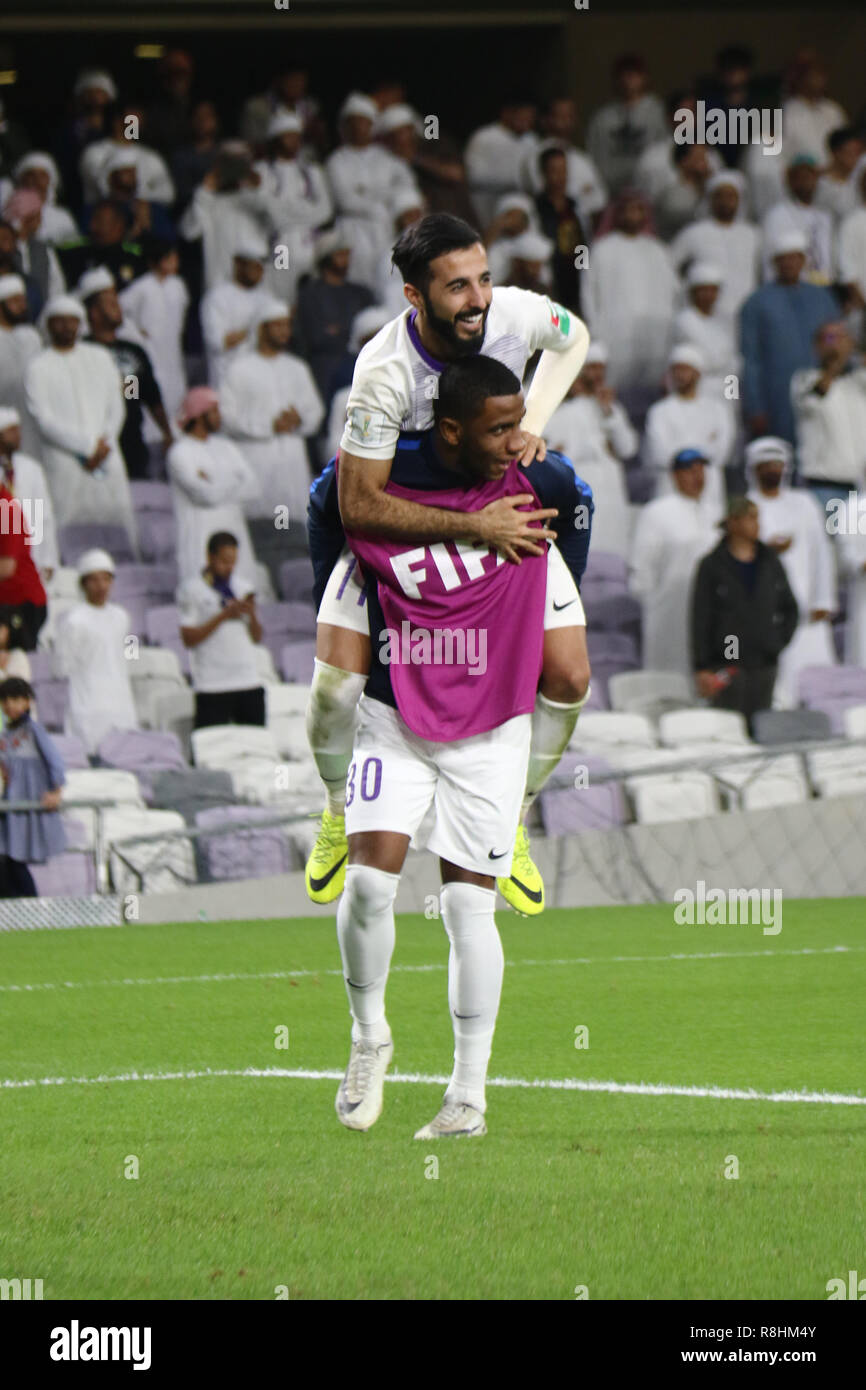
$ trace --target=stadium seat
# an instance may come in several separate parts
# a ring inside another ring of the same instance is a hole
[[[709,766],[706,770],[718,779],[721,793],[731,809],[759,809],[801,802],[810,799],[811,791],[802,757],[796,753],[758,758],[745,758]]]
[[[152,802],[152,778],[155,772],[183,768],[187,765],[179,738],[175,733],[167,731],[136,730],[122,733],[115,731],[107,735],[98,745],[97,754],[101,766],[131,771],[137,776],[145,802]]]
[[[267,705],[267,727],[272,731],[279,755],[297,761],[308,761],[311,757],[306,732],[306,708],[309,697],[309,688],[301,685],[281,683],[267,687],[266,693]]]
[[[141,645],[136,660],[129,663],[133,697],[140,722],[145,729],[159,728],[161,700],[164,695],[188,692],[188,687],[183,675],[179,658],[176,652],[170,648],[154,647]]]
[[[322,785],[315,763],[311,758],[305,761],[273,761],[267,759],[247,758],[228,769],[231,775],[233,789],[237,800],[261,806],[289,807],[299,798],[304,799],[306,815],[306,801],[312,796],[321,796]]]
[[[611,707],[615,711],[641,713],[656,719],[663,713],[675,709],[693,707],[696,702],[696,695],[687,678],[680,673],[640,670],[624,672],[610,676],[608,684]]]
[[[615,552],[603,551],[597,551],[590,548],[584,579],[593,582],[603,581],[612,585],[618,585],[621,591],[627,591],[628,579],[627,563],[624,558]]]
[[[149,644],[155,646],[169,646],[174,642],[179,642],[180,616],[178,607],[173,603],[153,606],[148,611],[146,629],[146,636]]]
[[[265,809],[246,806],[217,808],[200,812],[196,818],[196,825],[203,831],[232,826],[233,830],[213,835],[203,835],[198,838],[198,856],[202,871],[201,876],[204,880],[221,881],[261,877],[288,872],[299,864],[291,849],[283,825],[256,825],[256,821],[272,817],[274,813]]]
[[[54,571],[50,580],[44,585],[49,602],[49,608],[54,600],[64,598],[79,601],[82,596],[79,576],[77,570],[74,566],[59,565]]]
[[[696,750],[705,744],[748,745],[750,741],[745,718],[737,712],[711,709],[681,709],[667,712],[659,717],[659,738],[662,745],[669,747],[688,747]]]
[[[803,741],[826,739],[831,737],[830,719],[825,712],[811,709],[801,709],[779,710],[769,709],[757,712],[754,718],[755,741],[764,745],[782,744]]]
[[[604,758],[567,752],[538,799],[539,814],[545,833],[554,836],[608,828],[625,823],[626,817],[626,804],[621,784],[614,779],[595,782],[595,777],[613,772],[611,766]]]
[[[151,804],[154,808],[172,810],[181,815],[187,823],[193,823],[197,812],[219,806],[235,805],[236,801],[230,772],[221,769],[188,768],[155,772],[151,780]]]
[[[149,480],[130,480],[130,487],[134,508],[137,516],[147,513],[162,513],[173,514],[173,501],[171,484],[163,481]]]
[[[32,684],[37,704],[39,721],[50,731],[59,731],[63,730],[68,704],[69,695],[68,680],[59,678],[43,680],[33,680]]]
[[[258,678],[266,688],[270,685],[280,683],[280,678],[274,662],[274,657],[270,648],[263,642],[255,646],[254,654]]]
[[[625,632],[613,632],[592,630],[587,637],[587,645],[590,662],[594,672],[596,664],[614,665],[618,663],[628,666],[639,666],[639,653],[637,641],[633,634]]]
[[[265,727],[227,724],[208,727],[192,731],[193,760],[196,767],[218,767],[229,769],[248,759],[267,760],[274,764],[280,761],[272,733]]]
[[[58,546],[63,564],[74,567],[79,558],[87,551],[94,548],[102,548],[110,553],[116,564],[121,561],[132,561],[136,559],[131,540],[124,526],[97,522],[71,523],[58,528]]]
[[[107,805],[126,804],[144,806],[137,778],[133,772],[112,768],[70,769],[64,789],[64,801],[85,800]]]
[[[125,804],[106,811],[104,818],[105,849],[110,881],[114,891],[120,894],[141,891],[152,893],[172,891],[196,881],[195,859],[183,817],[172,811],[143,809]]]
[[[51,738],[63,760],[67,772],[74,769],[90,769],[90,764],[87,752],[83,743],[77,736],[69,734],[54,733]]]
[[[697,770],[684,770],[668,774],[633,777],[627,780],[626,788],[634,804],[636,818],[639,823],[650,824],[677,821],[689,821],[717,813],[720,808],[718,791],[712,776]]]
[[[77,897],[94,895],[97,890],[96,874],[93,859],[89,854],[67,852],[54,857],[45,863],[29,866],[40,898],[73,896]]]
[[[280,656],[280,669],[286,682],[295,682],[308,685],[311,683],[314,672],[314,664],[316,643],[314,638],[291,642],[283,646]]]
[[[639,602],[628,593],[614,593],[596,600],[587,611],[587,631],[623,631],[630,632],[639,640],[641,628],[641,608]]]
[[[53,657],[50,651],[37,651],[27,652],[30,668],[30,679],[31,683],[39,681],[54,679],[54,672]]]
[[[848,665],[832,666],[810,666],[800,671],[798,690],[801,703],[814,708],[823,708],[826,700],[834,701],[847,700],[853,704],[855,697],[859,702],[866,701],[866,669]]]
[[[153,726],[158,729],[172,731],[177,735],[186,756],[191,758],[191,736],[193,728],[195,704],[194,694],[190,688],[172,687],[156,694],[153,699],[152,710]]]
[[[279,567],[279,589],[282,599],[300,601],[313,604],[313,574],[310,560],[306,557],[284,560]]]
[[[806,762],[811,782],[817,794],[822,797],[856,794],[866,791],[866,748],[852,746],[813,750],[806,755]]]
[[[844,731],[847,737],[854,739],[866,739],[866,704],[858,704],[846,708],[844,712]]]
[[[609,707],[607,688],[607,680],[603,674],[599,680],[593,671],[588,698],[583,708],[583,713],[598,711],[607,711]]]
[[[118,564],[112,591],[112,600],[125,605],[128,598],[148,597],[154,605],[165,605],[172,602],[177,585],[177,567],[166,563],[152,564]]]
[[[611,747],[636,747],[653,748],[657,746],[657,738],[651,722],[644,715],[612,712],[584,712],[579,719],[569,745],[570,748],[602,749],[606,755]]]
[[[829,696],[816,696],[809,700],[809,709],[825,714],[829,721],[832,734],[836,736],[843,736],[845,732],[845,719],[848,710],[856,707],[863,703],[863,695],[853,694],[842,695],[837,698]]]
[[[137,523],[139,543],[142,556],[145,560],[158,562],[173,560],[177,553],[176,524],[172,511],[152,511],[142,513],[137,516]]]

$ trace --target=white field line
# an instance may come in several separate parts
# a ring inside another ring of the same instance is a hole
[[[26,993],[43,991],[197,983],[216,983],[259,980],[279,980],[308,977],[342,976],[342,969],[328,968],[319,970],[307,969],[268,972],[207,974],[164,977],[131,977],[101,980],[43,982],[0,985],[0,993]],[[595,958],[550,959],[506,961],[506,968],[609,965],[619,963],[646,963],[672,961],[719,960],[767,957],[820,955],[864,952],[866,947],[838,945],[824,948],[772,949],[737,952],[677,953],[668,955],[618,956]],[[447,962],[429,964],[392,966],[389,973],[427,973],[447,970]]]
[[[560,1079],[533,1079],[496,1077],[488,1079],[489,1086],[507,1089],[533,1089],[676,1097],[860,1106],[866,1106],[866,1096],[831,1092],[794,1091],[764,1092],[755,1090],[714,1086],[680,1086],[657,1083],[626,1083],[568,1078]],[[87,1077],[47,1077],[0,1080],[0,1089],[9,1090],[33,1088],[42,1086],[86,1085],[214,1078],[289,1079],[296,1080],[341,1080],[344,1072],[332,1069],[316,1070],[250,1067],[242,1069],[210,1069],[170,1072],[135,1072]],[[411,1073],[395,1073],[385,1078],[389,1083],[446,1086],[450,1078],[446,1076]]]

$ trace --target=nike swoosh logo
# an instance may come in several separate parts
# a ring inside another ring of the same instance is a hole
[[[495,860],[499,858],[503,857],[509,852],[507,851],[497,853],[490,851],[488,856],[490,860]]]
[[[319,891],[328,885],[347,858],[347,853],[320,879],[315,879],[311,876],[309,882],[310,887],[312,891]]]
[[[553,608],[555,612],[561,611],[569,606],[575,602],[575,600],[569,600],[568,602],[561,604],[553,603]]]
[[[511,875],[511,881],[532,901],[538,903],[542,902],[543,894],[542,890],[531,890],[517,879],[514,875]]]

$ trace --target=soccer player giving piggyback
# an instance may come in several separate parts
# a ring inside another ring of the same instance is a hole
[[[350,1062],[335,1102],[339,1120],[350,1129],[367,1130],[381,1114],[384,1077],[394,1051],[385,1011],[385,990],[395,937],[394,901],[407,850],[432,805],[434,821],[425,845],[441,859],[441,917],[450,941],[449,999],[455,1039],[454,1070],[439,1114],[414,1137],[485,1134],[485,1081],[502,984],[503,954],[494,916],[496,874],[508,874],[530,757],[531,718],[541,673],[546,604],[552,602],[546,554],[528,556],[519,566],[506,563],[497,551],[450,540],[423,546],[346,531],[366,575],[372,655],[347,782],[346,821],[349,860],[336,923],[353,1026]],[[522,468],[524,403],[519,381],[505,365],[480,355],[443,371],[435,404],[435,426],[411,449],[397,450],[387,489],[392,495],[473,513],[498,497],[535,494],[528,506],[551,510],[571,529],[569,582],[582,573],[590,532],[574,527],[575,511],[592,500],[568,461],[553,453]]]

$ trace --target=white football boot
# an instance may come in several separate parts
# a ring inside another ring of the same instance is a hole
[[[360,1042],[353,1042],[348,1067],[335,1099],[335,1109],[342,1124],[351,1129],[362,1131],[369,1129],[380,1116],[383,1106],[384,1077],[393,1056],[393,1041],[379,1045]]]
[[[484,1115],[474,1107],[465,1103],[446,1100],[433,1120],[415,1133],[414,1139],[431,1139],[449,1136],[484,1136],[487,1132]]]

